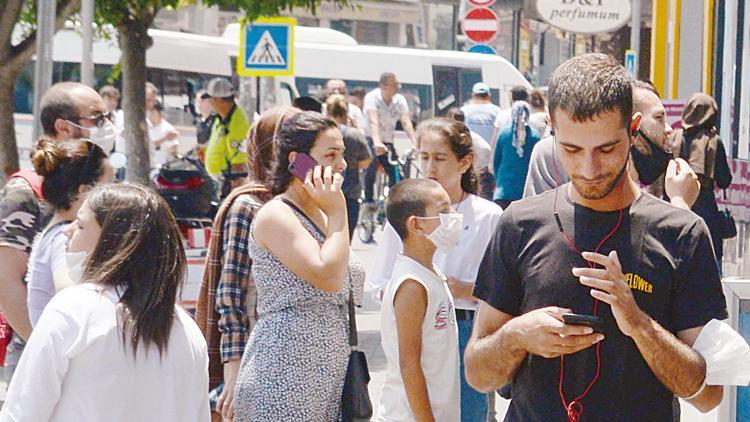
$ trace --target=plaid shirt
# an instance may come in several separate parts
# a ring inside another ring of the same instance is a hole
[[[254,213],[260,205],[257,201],[248,195],[243,195],[235,200],[228,212],[224,223],[223,254],[223,262],[220,280],[217,287],[215,304],[216,310],[220,315],[218,326],[221,336],[220,350],[222,362],[226,362],[235,359],[241,359],[248,339],[256,320],[255,309],[257,294],[251,272],[251,262],[249,250],[250,229]]]
[[[245,327],[239,330],[241,338],[232,337],[232,330],[226,330],[228,342],[242,343],[242,347],[233,346],[231,349],[239,352],[234,357],[238,358],[242,356],[242,350],[251,328],[246,309],[255,309],[255,300],[256,294],[254,287],[249,293],[246,289],[254,284],[250,281],[249,269],[247,279],[236,275],[227,279],[234,282],[234,291],[231,287],[228,291],[240,292],[238,301],[229,296],[226,308],[228,318],[222,316],[217,307],[217,302],[224,306],[224,300],[217,301],[217,292],[220,282],[224,281],[223,267],[225,262],[224,251],[229,250],[233,254],[232,248],[225,248],[224,233],[225,227],[231,230],[234,226],[225,224],[230,214],[243,216],[245,220],[244,228],[248,230],[256,208],[247,208],[254,201],[259,205],[271,199],[272,195],[266,186],[255,183],[249,183],[233,190],[225,200],[217,213],[212,228],[207,259],[196,311],[195,320],[205,337],[208,346],[209,364],[209,389],[213,389],[223,382],[223,364],[225,360],[222,356],[222,344],[225,337],[218,324],[221,318],[225,327]],[[231,233],[228,238],[233,239],[244,238],[244,251],[250,234]],[[246,252],[236,256],[246,256],[246,268],[250,267],[249,257]],[[241,198],[248,198],[242,205],[234,206]],[[236,268],[236,259],[230,263]],[[232,321],[239,321],[239,325],[233,325]],[[245,300],[253,297],[253,301]]]

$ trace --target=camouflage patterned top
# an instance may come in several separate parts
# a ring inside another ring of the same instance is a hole
[[[35,235],[43,229],[51,214],[45,204],[39,202],[30,184],[19,176],[9,180],[0,193],[0,246],[7,246],[30,253]]]

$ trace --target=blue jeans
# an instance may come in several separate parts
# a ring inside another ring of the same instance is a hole
[[[472,332],[474,320],[457,319],[459,339],[460,369],[461,386],[460,390],[461,406],[461,422],[486,422],[488,411],[488,404],[487,395],[474,390],[466,381],[464,364],[463,360],[464,356],[464,351],[469,340]]]

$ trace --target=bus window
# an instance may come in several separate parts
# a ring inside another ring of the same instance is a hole
[[[433,66],[433,75],[435,98],[435,116],[444,116],[448,109],[454,107],[460,107],[471,98],[471,91],[474,84],[482,81],[481,70],[473,68],[465,68],[442,66]]]
[[[458,69],[453,67],[439,66],[433,66],[433,76],[435,107],[435,116],[444,116],[447,110],[452,107],[456,107],[460,106],[459,100],[460,92],[458,88]]]
[[[475,83],[482,82],[481,69],[459,69],[460,76],[459,81],[460,84],[459,91],[461,93],[460,100],[459,107],[468,101],[472,96],[472,88]]]

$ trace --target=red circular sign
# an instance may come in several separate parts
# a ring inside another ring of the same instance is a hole
[[[462,21],[462,26],[464,33],[468,38],[476,43],[486,43],[492,41],[497,36],[498,28],[498,17],[491,9],[485,8],[477,8],[467,12]]]
[[[468,0],[468,3],[473,6],[482,7],[488,7],[494,4],[496,0]]]

